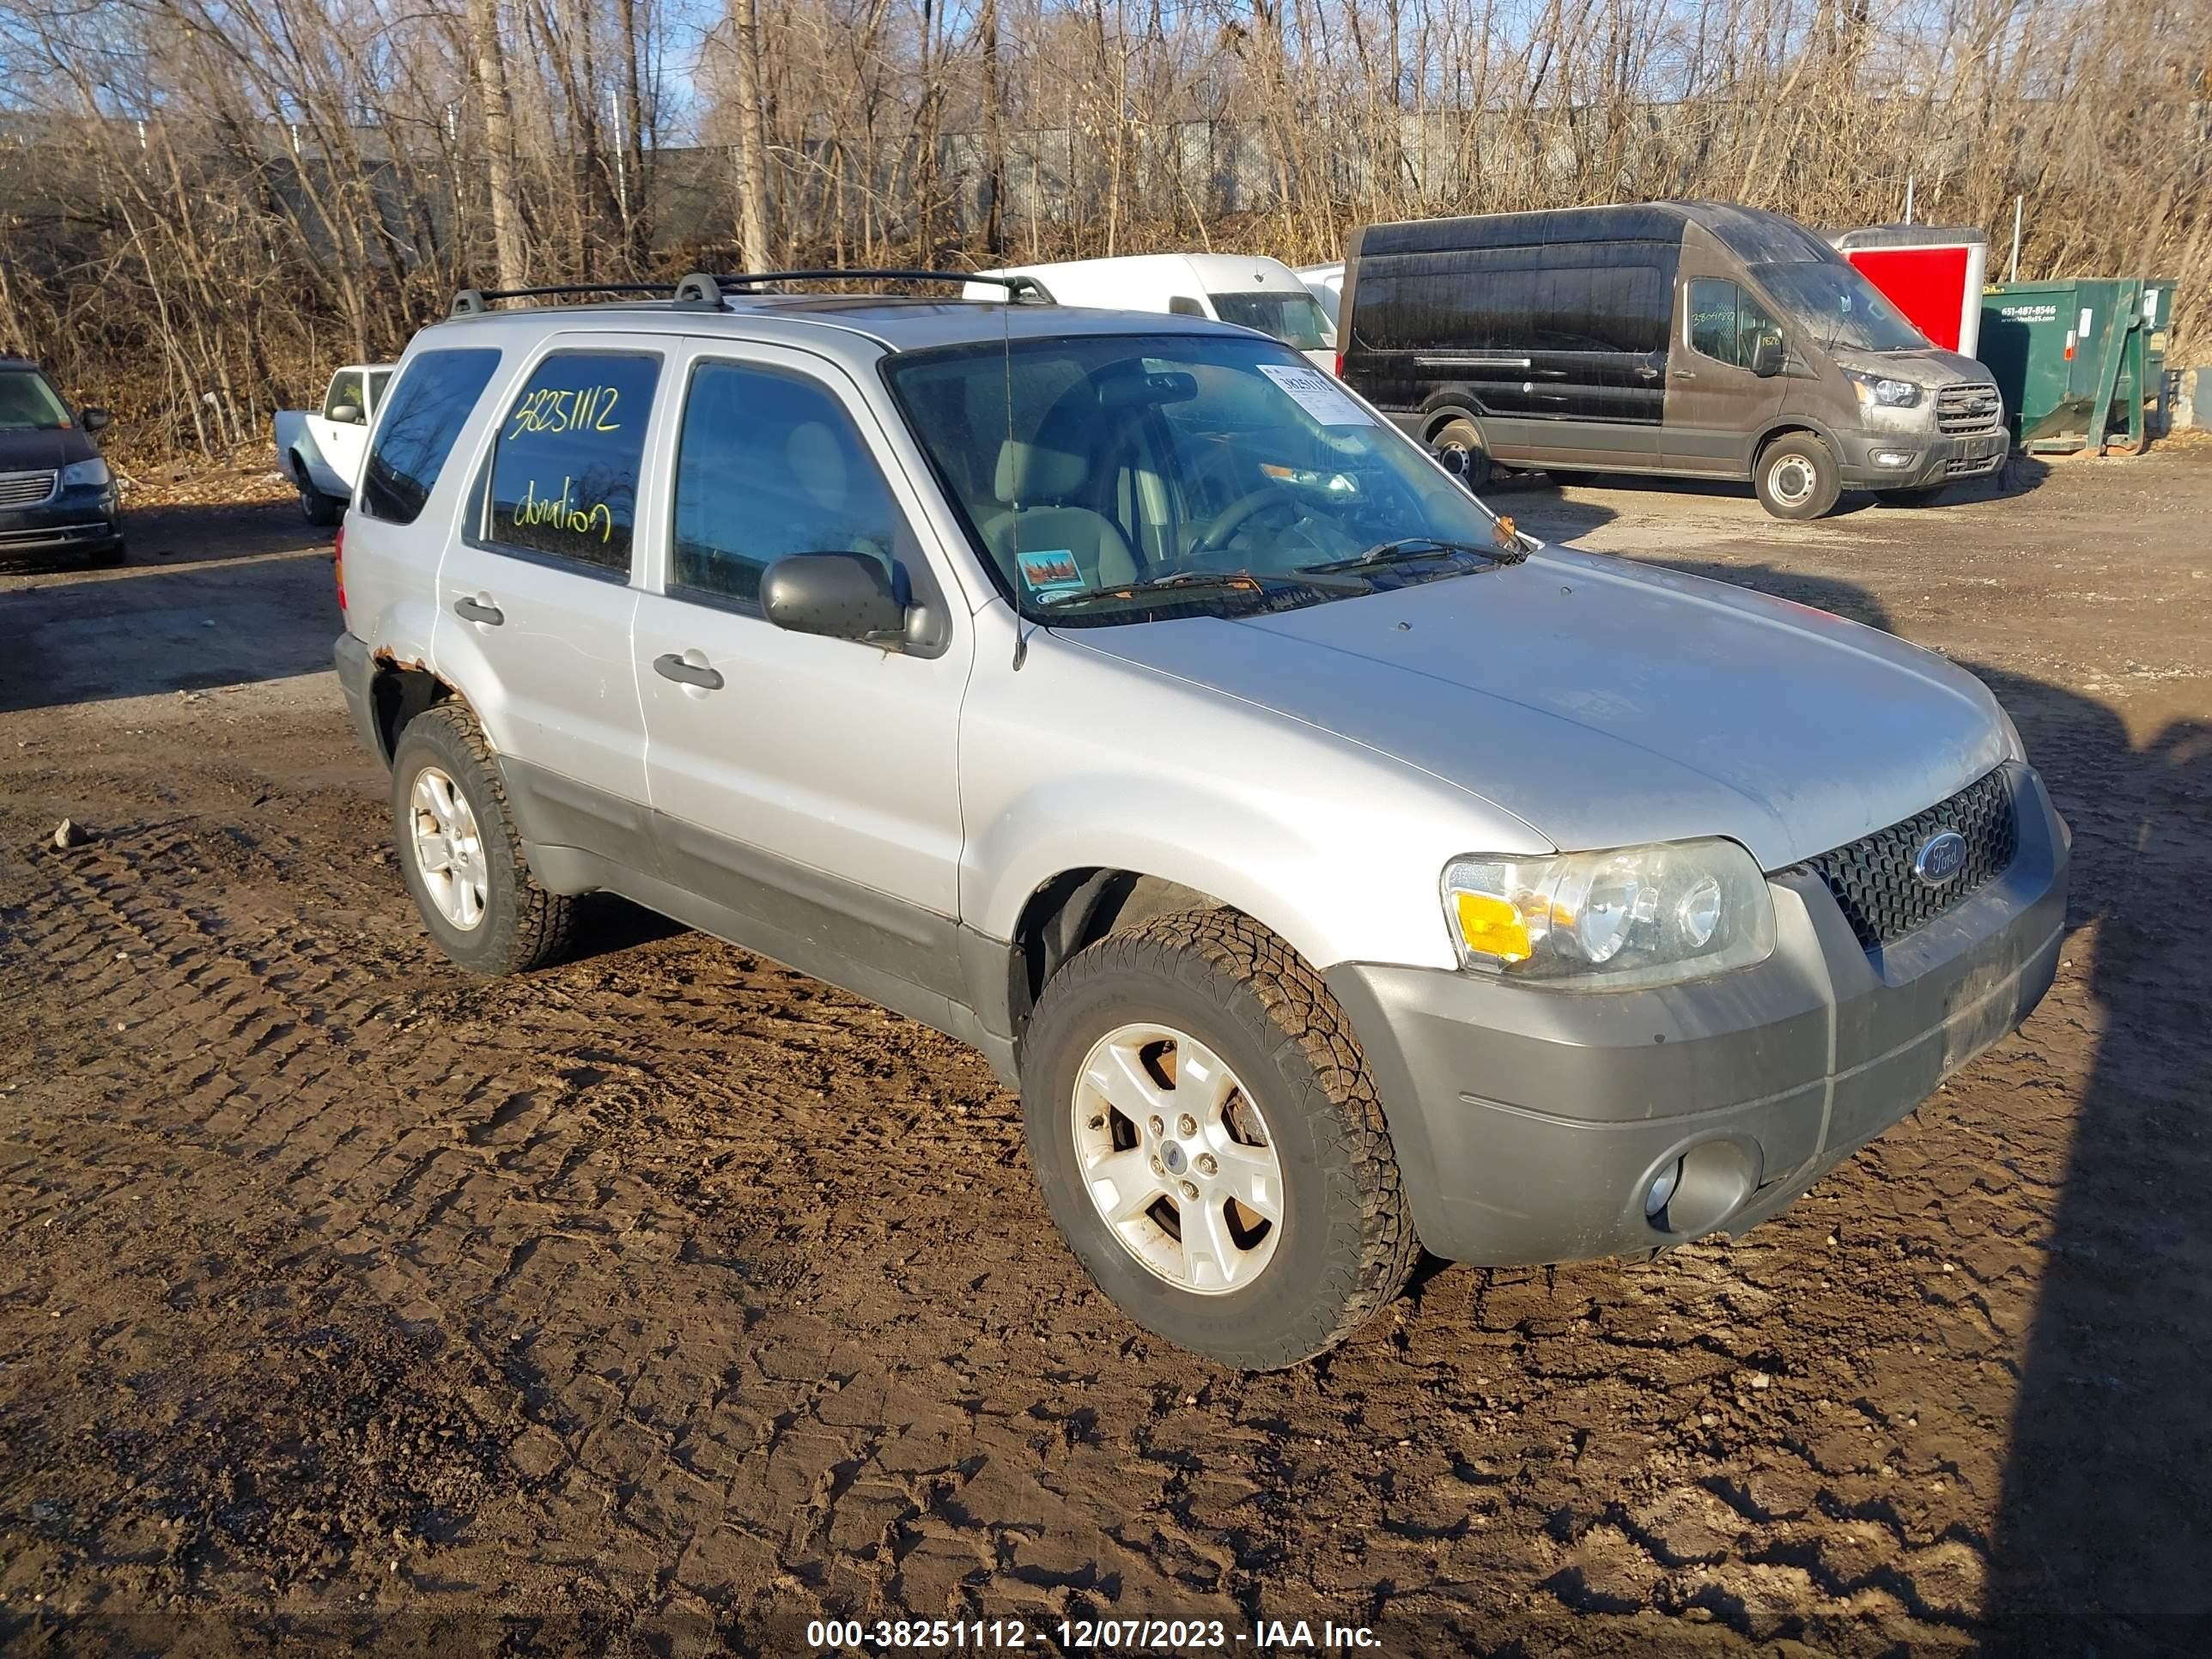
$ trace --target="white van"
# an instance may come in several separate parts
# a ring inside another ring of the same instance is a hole
[[[1334,330],[1297,275],[1279,261],[1262,256],[1170,253],[1015,266],[986,275],[1031,276],[1044,287],[1052,302],[1073,307],[1158,312],[1213,319],[1255,329],[1290,345],[1326,372],[1334,373]],[[1004,290],[997,285],[969,284],[966,298],[1003,300]]]
[[[1313,295],[1323,312],[1333,331],[1339,326],[1341,294],[1346,266],[1341,261],[1298,268],[1294,273]]]

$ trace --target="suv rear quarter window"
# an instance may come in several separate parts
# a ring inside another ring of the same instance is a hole
[[[424,351],[408,365],[377,428],[375,442],[363,469],[360,509],[377,520],[401,525],[412,523],[419,515],[465,422],[500,362],[501,352],[490,347]]]
[[[493,441],[485,543],[550,556],[627,576],[629,569],[639,472],[661,360],[654,354],[563,349],[547,356],[531,374],[508,407]]]

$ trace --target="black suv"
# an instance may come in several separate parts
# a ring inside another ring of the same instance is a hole
[[[37,365],[28,360],[0,356],[0,558],[82,550],[95,566],[120,565],[126,556],[118,496],[113,479],[90,435],[109,423],[106,410],[90,407],[75,415]]]

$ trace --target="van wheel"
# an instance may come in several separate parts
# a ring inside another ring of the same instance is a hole
[[[1481,434],[1473,422],[1462,417],[1448,422],[1431,439],[1431,449],[1437,460],[1471,491],[1480,491],[1492,483],[1496,468],[1484,447]]]
[[[406,885],[439,948],[459,966],[487,976],[520,972],[544,964],[564,952],[572,932],[574,900],[548,891],[534,878],[515,835],[490,747],[471,714],[454,703],[428,708],[405,725],[394,752],[392,808],[398,858]]]
[[[1078,954],[1045,986],[1023,1048],[1021,1078],[1027,1146],[1048,1209],[1089,1276],[1139,1326],[1224,1364],[1253,1370],[1286,1367],[1332,1347],[1398,1295],[1419,1252],[1376,1090],[1346,1018],[1318,975],[1273,933],[1231,910],[1208,910],[1158,918],[1131,932],[1109,935]]]
[[[1755,489],[1761,504],[1770,514],[1784,519],[1802,520],[1820,518],[1833,508],[1841,493],[1840,473],[1832,451],[1820,439],[1807,433],[1790,433],[1776,439],[1761,452],[1754,476]]]

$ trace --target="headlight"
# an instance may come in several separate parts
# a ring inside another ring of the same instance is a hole
[[[1713,839],[1538,857],[1462,857],[1446,867],[1443,886],[1447,920],[1463,967],[1584,988],[1614,988],[1666,983],[1723,972],[1763,961],[1774,949],[1774,915],[1766,881],[1750,855],[1734,842]]]
[[[112,474],[103,459],[95,458],[67,465],[61,470],[58,487],[64,489],[106,486],[110,481]]]
[[[1917,385],[1910,381],[1847,370],[1846,374],[1853,384],[1862,406],[1874,405],[1899,408],[1912,407],[1919,404],[1923,390]]]

